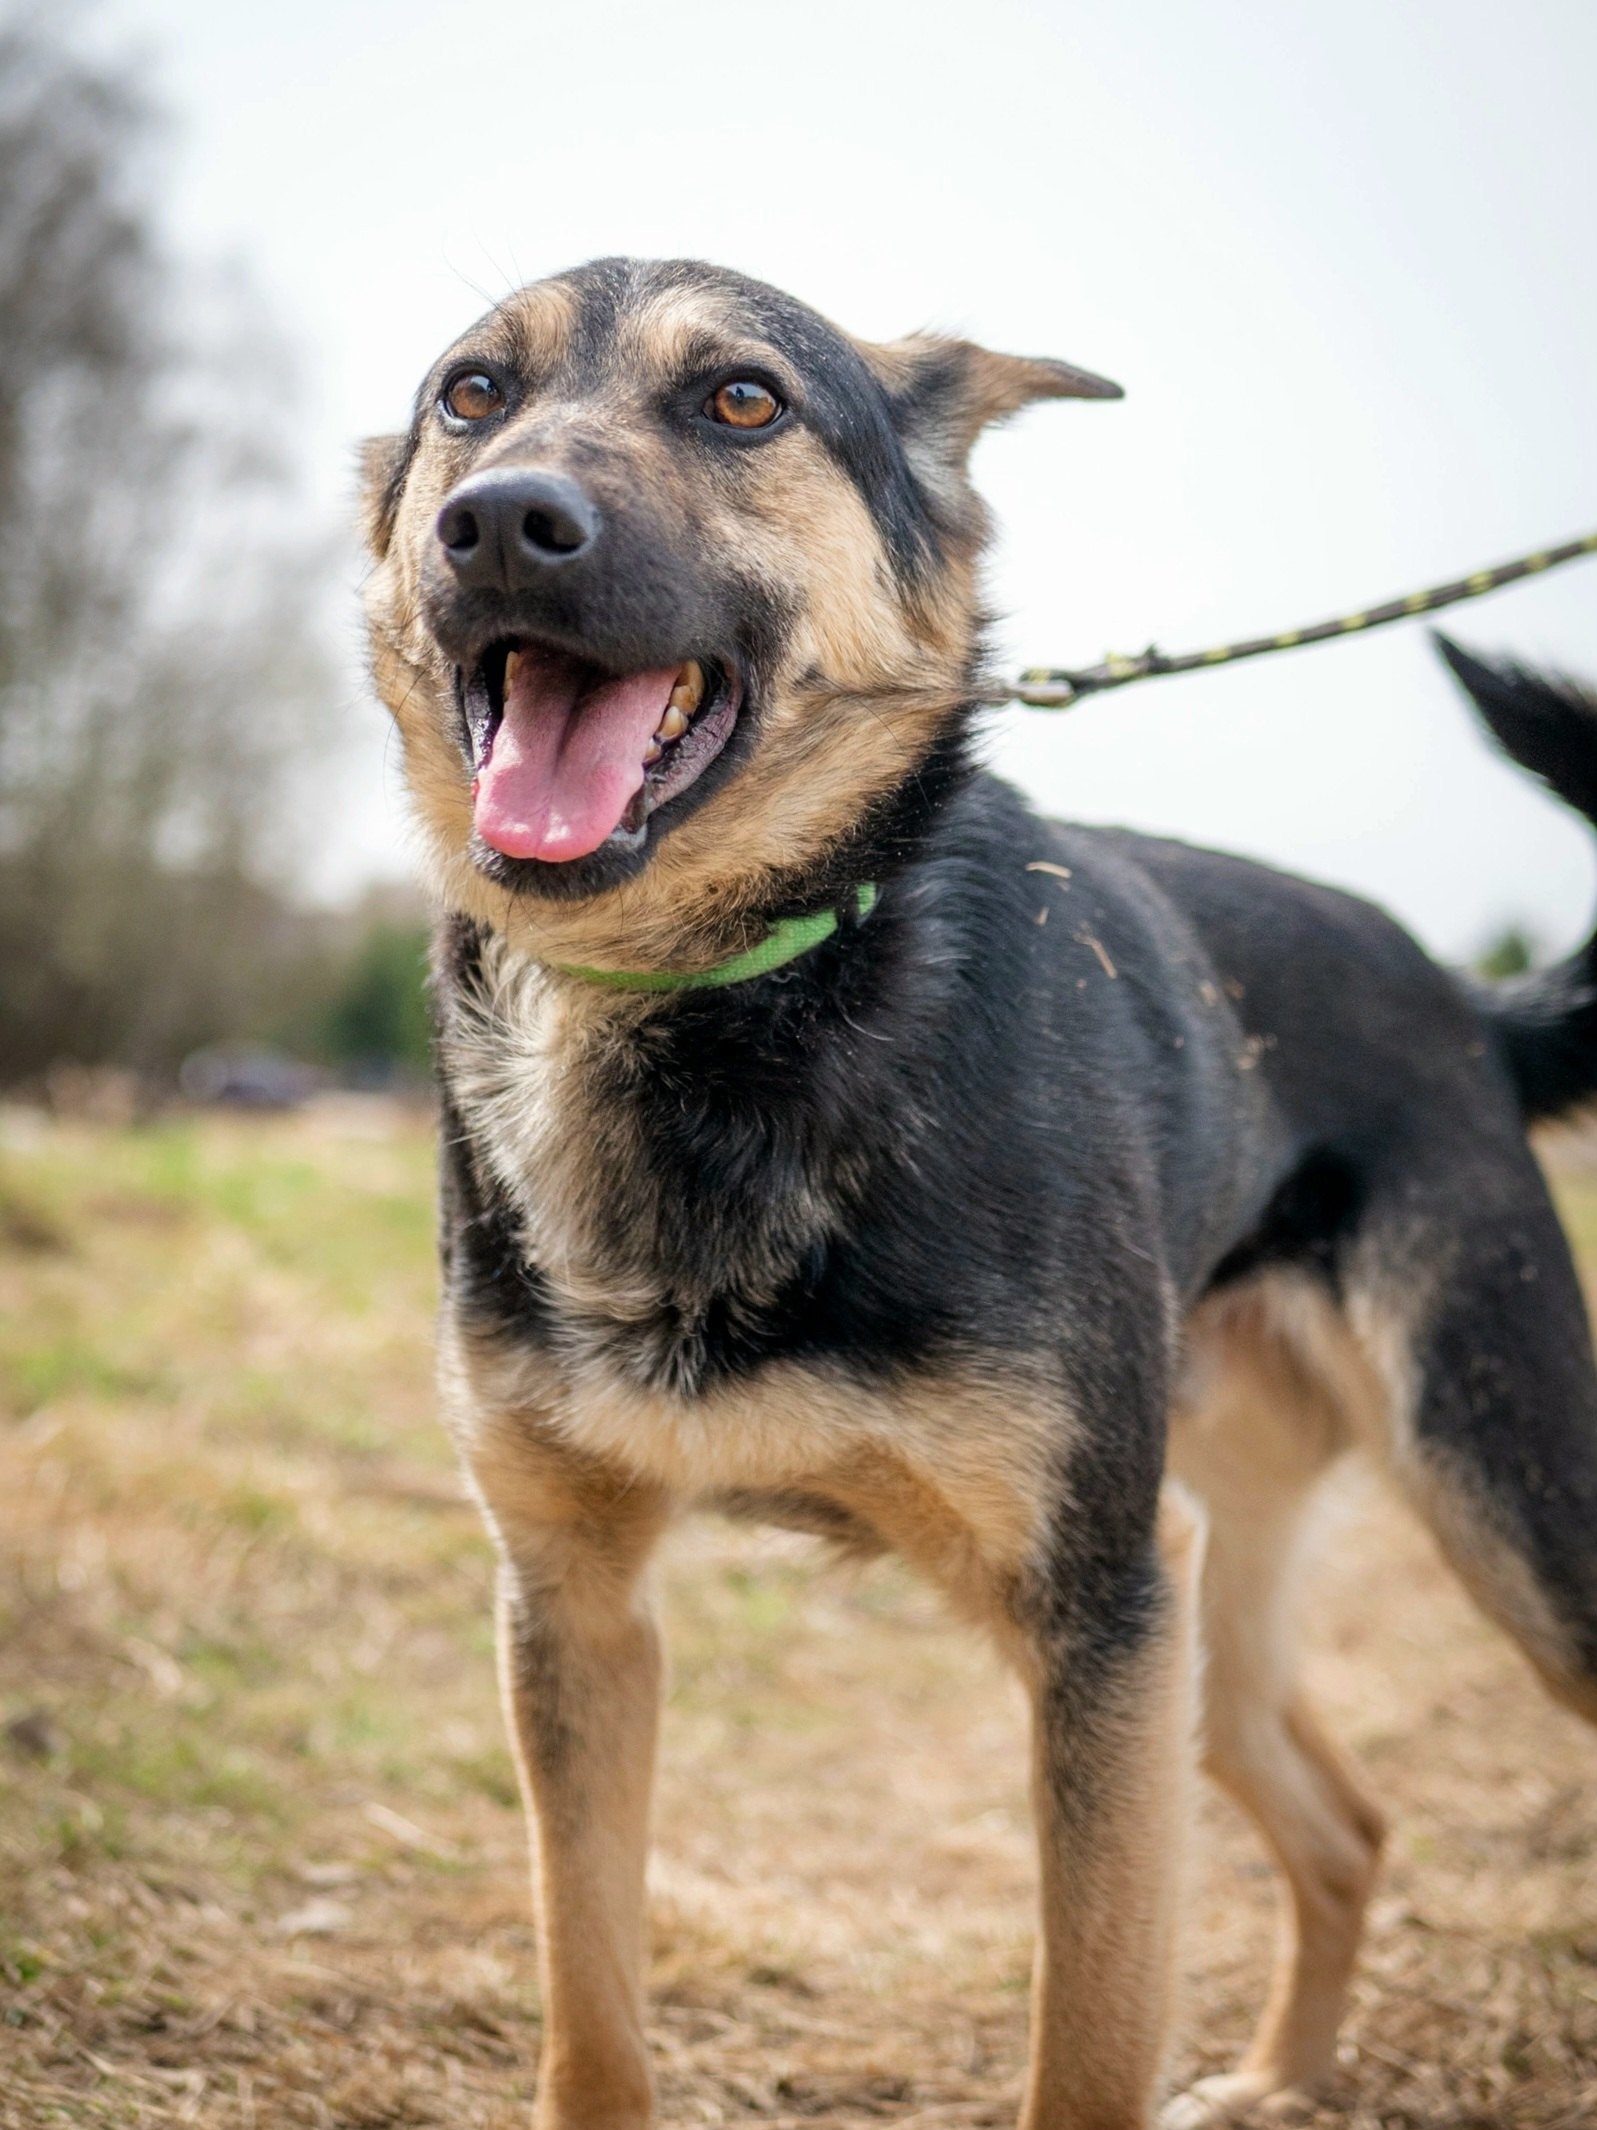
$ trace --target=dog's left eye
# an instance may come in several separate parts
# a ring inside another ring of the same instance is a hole
[[[706,401],[703,411],[711,419],[728,426],[744,430],[768,427],[783,412],[783,404],[769,388],[754,379],[733,379],[724,384]]]
[[[483,371],[469,371],[458,374],[446,384],[442,397],[444,408],[458,419],[469,421],[481,420],[500,410],[504,403],[504,395],[493,379]]]

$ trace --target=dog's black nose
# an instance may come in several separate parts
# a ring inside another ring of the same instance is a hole
[[[569,563],[593,543],[601,527],[597,509],[579,485],[559,473],[501,467],[469,478],[447,497],[437,521],[437,536],[450,568],[461,583],[474,588],[516,590],[531,586],[550,568]]]

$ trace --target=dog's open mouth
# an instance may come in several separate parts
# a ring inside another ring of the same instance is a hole
[[[462,679],[462,699],[474,764],[474,820],[481,840],[504,857],[559,862],[582,858],[609,842],[634,847],[643,840],[650,815],[692,785],[724,747],[735,726],[742,699],[742,682],[730,663],[699,658],[618,676],[547,645],[512,639],[495,643]]]

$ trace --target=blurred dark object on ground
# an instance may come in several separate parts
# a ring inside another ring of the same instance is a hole
[[[318,1090],[322,1076],[313,1068],[283,1052],[260,1045],[217,1045],[193,1052],[183,1061],[179,1074],[180,1091],[190,1101],[207,1105],[266,1111],[299,1109]]]

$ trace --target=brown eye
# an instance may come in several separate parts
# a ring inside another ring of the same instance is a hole
[[[711,419],[743,431],[768,427],[783,410],[782,404],[766,386],[752,379],[734,379],[722,385],[707,402],[704,411]]]
[[[462,420],[479,421],[499,411],[504,403],[503,394],[492,378],[485,373],[480,371],[460,374],[450,381],[443,394],[443,402],[449,413]]]

